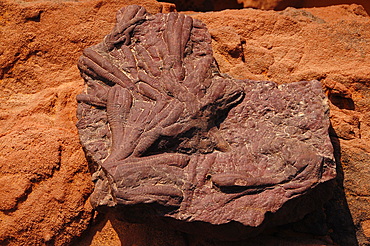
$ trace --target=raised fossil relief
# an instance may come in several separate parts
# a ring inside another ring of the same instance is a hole
[[[214,225],[236,222],[250,228],[287,223],[300,218],[309,212],[307,200],[318,201],[311,197],[319,197],[316,190],[325,193],[325,189],[318,189],[336,177],[332,146],[328,134],[329,123],[327,103],[319,82],[315,81],[278,85],[272,82],[243,80],[236,80],[220,72],[212,54],[211,38],[204,24],[186,15],[175,13],[150,15],[142,6],[130,5],[118,11],[116,25],[102,42],[84,50],[77,65],[86,84],[86,91],[78,96],[78,128],[82,145],[92,168],[95,188],[91,198],[94,207],[115,207],[123,210],[137,207],[153,207],[153,216],[169,217],[186,222],[199,221]]]

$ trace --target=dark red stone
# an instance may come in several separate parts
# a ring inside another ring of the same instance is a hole
[[[302,82],[280,85],[264,81],[236,80],[220,73],[212,55],[211,38],[204,24],[188,16],[176,13],[150,15],[141,7],[133,5],[120,10],[117,15],[117,23],[112,32],[105,37],[103,42],[86,49],[78,64],[86,85],[86,91],[78,96],[78,127],[80,138],[92,167],[95,187],[91,200],[95,208],[111,207],[125,214],[146,218],[165,217],[173,218],[178,227],[191,232],[190,225],[198,229],[199,223],[178,223],[199,221],[215,234],[219,234],[213,225],[223,225],[228,228],[235,226],[251,233],[255,233],[264,227],[288,223],[299,219],[322,203],[327,198],[328,188],[324,184],[336,177],[332,146],[328,134],[329,122],[327,100],[318,81]]]

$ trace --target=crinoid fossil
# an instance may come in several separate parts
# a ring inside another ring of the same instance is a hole
[[[246,228],[257,228],[262,226],[283,224],[299,219],[315,207],[311,203],[321,204],[329,190],[324,184],[335,178],[335,165],[332,146],[328,134],[329,123],[326,99],[318,81],[302,82],[280,85],[265,81],[237,80],[220,73],[212,53],[211,38],[204,24],[186,15],[175,13],[150,15],[142,6],[130,5],[118,11],[116,25],[100,44],[85,49],[77,64],[86,83],[86,90],[78,96],[78,128],[82,144],[92,169],[95,186],[91,199],[95,208],[110,207],[125,210],[145,208],[144,217],[170,217],[185,223],[200,221],[212,225],[230,224],[236,222]]]

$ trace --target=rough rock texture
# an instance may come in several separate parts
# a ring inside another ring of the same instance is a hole
[[[0,44],[0,168],[0,245],[66,245],[74,238],[79,236],[88,226],[92,217],[92,207],[87,200],[92,190],[91,177],[79,140],[75,126],[77,120],[75,114],[76,107],[75,96],[83,89],[83,82],[80,78],[76,62],[83,48],[92,44],[102,37],[101,30],[109,30],[114,22],[112,9],[123,7],[121,1],[111,2],[98,1],[70,2],[42,2],[30,3],[18,1],[17,3],[1,1],[0,6],[0,29],[1,33]],[[146,3],[139,1],[155,14],[161,11],[162,5],[154,1]],[[99,20],[94,20],[97,13],[101,16]]]
[[[99,42],[114,27],[116,11],[126,4],[122,1],[94,1],[81,2],[21,1],[1,1],[0,38],[0,62],[1,66],[0,93],[0,132],[0,164],[1,180],[11,180],[14,185],[0,181],[1,206],[10,208],[17,201],[17,208],[0,213],[1,245],[7,237],[9,245],[44,245],[46,240],[55,245],[67,244],[72,238],[80,235],[90,222],[91,209],[85,199],[91,191],[90,178],[75,127],[75,97],[83,88],[83,81],[75,64],[83,49]],[[330,237],[340,245],[356,245],[352,236],[355,231],[360,245],[369,244],[370,218],[368,181],[370,177],[368,161],[369,157],[369,71],[370,37],[369,18],[360,7],[353,5],[279,12],[251,10],[229,11],[201,14],[193,16],[205,22],[211,33],[214,52],[221,69],[234,77],[258,80],[271,80],[279,82],[317,79],[324,84],[330,99],[331,121],[337,135],[332,137],[342,157],[344,189],[351,214],[346,213],[346,203],[340,189],[335,194],[335,198],[325,208],[325,213],[307,216],[304,221],[273,231],[238,245],[333,245]],[[108,221],[94,217],[96,224],[80,245],[231,245],[181,235],[171,230],[164,231],[141,225],[123,224],[110,217]],[[171,5],[140,1],[152,13],[173,9]],[[52,172],[53,166],[57,166],[58,146],[54,142],[59,140],[65,141],[61,156],[70,158]],[[29,174],[46,178],[40,181],[28,183]],[[63,193],[57,190],[65,191],[67,195],[59,202],[54,198]],[[261,64],[264,70],[257,70],[257,64]],[[10,188],[2,189],[4,183]],[[12,171],[7,171],[12,162]]]
[[[301,0],[238,0],[239,3],[242,3],[244,8],[255,8],[267,10],[271,10],[273,9],[277,10],[281,10],[289,6],[296,6],[296,5],[301,3],[303,1]]]
[[[346,4],[357,4],[362,5],[370,14],[370,2],[367,0],[232,0],[228,1],[220,0],[168,0],[176,5],[177,9],[181,11],[217,11],[225,9],[231,9],[254,8],[266,10],[283,10],[288,7],[294,7],[298,8],[309,7],[320,7],[333,5]]]
[[[369,216],[369,191],[366,187],[369,179],[369,167],[366,162],[369,154],[368,125],[370,65],[369,59],[370,19],[361,6],[355,5],[322,8],[304,9],[296,9],[290,8],[281,12],[269,12],[253,10],[235,10],[223,11],[221,16],[212,13],[193,16],[203,21],[208,27],[212,37],[215,56],[222,72],[228,73],[235,77],[259,80],[271,80],[280,83],[317,79],[322,82],[330,101],[331,122],[333,127],[332,138],[338,152],[337,159],[341,158],[344,175],[344,187],[348,203],[357,231],[357,237],[360,243],[365,244],[369,239],[364,236],[363,232],[367,230],[367,223]],[[341,245],[355,245],[351,238],[353,227],[349,221],[350,215],[333,201],[326,210],[334,209],[327,216],[327,222],[336,224],[332,236],[337,239],[341,238]],[[338,198],[342,191],[338,190],[337,194]],[[339,222],[334,222],[336,218],[341,218]]]
[[[370,11],[370,5],[369,1],[365,0],[238,0],[237,3],[242,3],[244,8],[256,8],[268,10],[272,10],[273,9],[278,10],[282,10],[288,7],[320,7],[333,5],[344,4],[353,4],[353,3],[361,5],[368,11]]]
[[[333,150],[329,137],[328,106],[321,85],[318,81],[292,83],[278,86],[272,82],[242,80],[238,81],[220,74],[212,55],[211,38],[203,23],[181,14],[176,13],[149,15],[143,7],[131,5],[118,11],[116,25],[101,43],[86,49],[78,64],[87,86],[85,93],[76,96],[79,103],[77,114],[80,137],[88,158],[94,167],[95,188],[91,198],[94,207],[128,205],[132,211],[141,206],[146,211],[152,207],[163,206],[147,216],[163,215],[187,222],[198,221],[218,225],[235,222],[257,229],[262,225],[276,225],[295,221],[304,217],[308,212],[307,207],[313,209],[320,206],[322,198],[329,198],[328,191],[320,187],[319,191],[310,191],[319,185],[335,178],[336,174]],[[239,239],[226,230],[227,238]],[[208,235],[222,236],[219,232]],[[123,207],[123,214],[129,208]],[[194,225],[183,225],[188,228]]]

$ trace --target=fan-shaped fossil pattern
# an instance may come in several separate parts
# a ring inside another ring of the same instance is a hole
[[[116,25],[101,43],[86,49],[77,63],[86,84],[86,91],[78,96],[78,128],[82,144],[92,167],[95,189],[91,199],[94,207],[133,207],[145,204],[155,207],[156,213],[182,221],[200,221],[218,225],[234,221],[250,227],[257,227],[266,222],[266,213],[271,218],[285,207],[289,207],[289,201],[299,201],[299,197],[309,196],[315,189],[335,177],[335,166],[328,131],[329,123],[326,99],[322,92],[320,83],[316,81],[278,85],[272,82],[241,80],[236,80],[220,73],[212,54],[211,38],[204,24],[188,16],[176,13],[150,15],[140,6],[131,5],[118,11]],[[305,209],[291,209],[293,215],[272,224],[287,223],[308,213]]]

